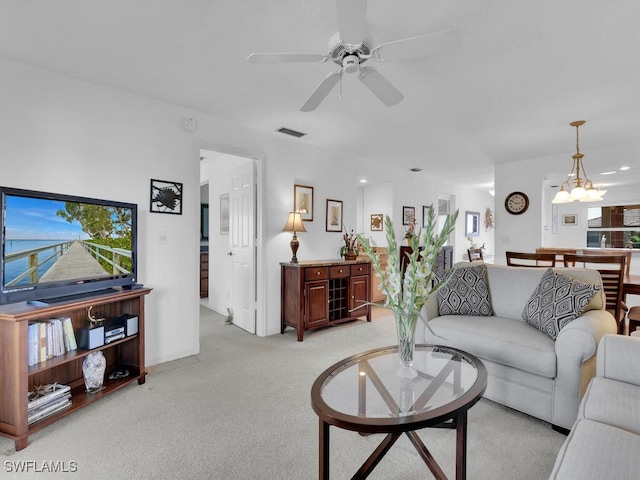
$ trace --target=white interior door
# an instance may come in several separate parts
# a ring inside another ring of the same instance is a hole
[[[255,234],[256,196],[254,162],[249,161],[231,172],[230,214],[229,252],[231,260],[231,303],[233,311],[233,323],[251,333],[256,333],[256,301]]]

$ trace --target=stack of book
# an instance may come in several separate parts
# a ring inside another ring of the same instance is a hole
[[[61,385],[56,383],[48,385],[37,387],[34,392],[29,392],[28,413],[28,423],[29,425],[35,422],[53,414],[71,405],[71,397],[70,386],[66,385]]]
[[[28,358],[28,366],[32,366],[36,364],[65,353],[77,349],[77,345],[72,323],[70,317],[64,317],[32,322],[28,325],[28,339],[29,343]]]

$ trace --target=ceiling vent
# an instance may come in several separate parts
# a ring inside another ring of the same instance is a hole
[[[290,129],[285,127],[280,127],[282,128],[277,129],[278,132],[298,138],[302,137],[306,135],[306,133],[304,133]]]

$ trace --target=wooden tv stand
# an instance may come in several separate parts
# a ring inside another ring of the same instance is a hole
[[[24,302],[0,306],[0,435],[14,439],[16,450],[23,450],[28,444],[28,436],[85,406],[135,381],[142,385],[145,381],[144,297],[152,290],[141,288],[127,290],[44,306],[35,306]],[[78,349],[28,367],[28,323],[32,321],[63,317],[71,317],[74,331],[88,324],[87,311],[92,306],[91,315],[98,313],[106,318],[112,318],[124,314],[138,315],[138,333],[91,350]],[[41,385],[56,383],[71,386],[72,405],[50,416],[28,425],[28,392]],[[86,393],[82,371],[82,361],[90,353],[101,349],[106,358],[105,388],[97,393]],[[127,377],[110,381],[107,376],[118,367],[124,367],[131,373]]]

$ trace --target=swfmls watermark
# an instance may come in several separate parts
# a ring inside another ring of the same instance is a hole
[[[53,461],[47,460],[42,461],[30,460],[6,460],[4,463],[4,471],[8,473],[74,473],[78,471],[78,463],[72,460],[70,461],[57,460]]]

